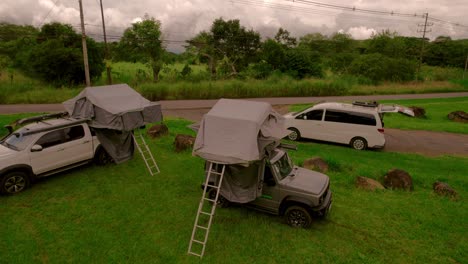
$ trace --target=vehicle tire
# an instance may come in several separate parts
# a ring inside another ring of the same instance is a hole
[[[365,150],[367,147],[367,142],[364,138],[360,137],[356,137],[351,140],[350,145],[351,147],[357,150]]]
[[[16,172],[11,172],[5,175],[4,177],[0,179],[0,193],[2,194],[9,195],[13,195],[21,192],[27,188],[28,186],[29,188],[30,181],[28,176],[27,173],[20,171],[14,171]]]
[[[288,207],[286,211],[284,216],[288,225],[289,225],[296,228],[306,228],[310,227],[312,220],[312,218],[310,212],[303,207],[301,206],[294,205],[289,207]]]
[[[218,197],[217,206],[221,208],[225,208],[229,206],[230,204],[230,202],[224,197],[220,194]],[[209,198],[214,200],[216,195],[216,191],[215,189],[211,189],[209,192]]]
[[[94,162],[98,165],[100,166],[104,166],[109,164],[113,162],[112,158],[110,156],[107,152],[107,151],[100,147],[96,153],[94,158]]]
[[[301,137],[301,135],[299,131],[295,128],[289,128],[287,129],[291,131],[290,135],[289,133],[287,137],[290,140],[294,141],[298,141]]]

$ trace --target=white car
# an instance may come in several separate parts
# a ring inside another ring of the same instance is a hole
[[[352,104],[328,102],[329,103],[321,103],[298,112],[285,115],[287,129],[292,130],[288,137],[291,140],[298,140],[302,137],[312,139],[344,144],[348,144],[355,149],[362,150],[368,148],[382,148],[385,144],[384,130],[382,118],[384,112],[400,112],[414,117],[414,113],[410,109],[400,106],[381,105],[357,102]]]
[[[80,120],[61,117],[53,119],[48,119],[43,117],[53,117],[53,115],[47,115],[43,116],[20,120],[24,123],[30,123],[7,136],[0,141],[0,194],[15,194],[20,192],[27,188],[34,179],[46,176],[82,165],[94,160],[101,164],[107,163],[111,160],[107,153],[101,146],[97,138],[86,123],[87,120]]]

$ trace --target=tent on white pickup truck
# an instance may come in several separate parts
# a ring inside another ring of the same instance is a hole
[[[151,102],[143,97],[137,92],[126,84],[91,87],[85,88],[80,94],[73,98],[64,102],[63,105],[71,117],[79,119],[89,119],[88,124],[90,127],[95,128],[98,138],[105,149],[116,163],[121,163],[131,158],[133,153],[133,144],[132,131],[145,125],[144,124],[162,121],[161,105],[156,102]]]

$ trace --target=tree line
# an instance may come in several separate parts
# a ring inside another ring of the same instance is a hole
[[[330,71],[336,74],[347,74],[356,76],[370,82],[393,81],[399,82],[413,80],[418,77],[417,70],[423,44],[423,64],[434,66],[463,68],[468,51],[468,39],[454,40],[446,36],[440,36],[433,40],[401,36],[394,32],[387,30],[378,33],[365,40],[355,40],[348,34],[338,32],[328,36],[320,33],[310,33],[295,39],[287,29],[279,28],[274,38],[262,39],[260,33],[242,26],[239,20],[226,20],[219,18],[214,20],[209,30],[203,31],[185,42],[185,51],[177,55],[166,50],[159,21],[146,15],[142,21],[134,23],[124,31],[122,38],[118,41],[110,43],[110,57],[113,62],[121,61],[140,62],[145,63],[152,69],[153,81],[158,81],[160,73],[164,66],[176,62],[186,64],[180,74],[184,78],[191,74],[191,64],[206,64],[209,79],[244,78],[262,79],[276,73],[286,74],[295,78],[323,77],[325,71]],[[74,85],[83,83],[84,76],[83,57],[81,47],[81,36],[69,25],[58,23],[45,24],[40,28],[4,23],[0,23],[0,69],[13,68],[21,71],[30,76],[59,85]],[[99,78],[105,68],[104,50],[103,44],[88,37],[87,42],[91,78]]]

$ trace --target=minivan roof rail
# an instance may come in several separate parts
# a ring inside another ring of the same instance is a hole
[[[354,101],[352,104],[354,105],[366,107],[377,107],[379,104],[378,105],[377,101],[368,102]]]

